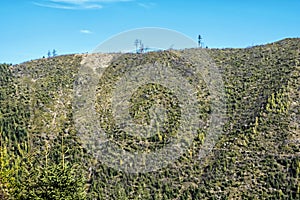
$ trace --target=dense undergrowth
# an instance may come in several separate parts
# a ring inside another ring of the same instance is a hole
[[[113,169],[98,161],[84,148],[75,128],[72,109],[74,94],[73,88],[83,55],[70,55],[32,61],[15,66],[4,64],[0,65],[0,132],[1,136],[0,165],[0,199],[300,199],[300,131],[299,127],[300,115],[300,39],[286,39],[275,43],[244,49],[209,49],[205,50],[218,67],[223,78],[226,101],[226,114],[227,120],[223,127],[224,133],[206,158],[199,160],[197,156],[205,139],[207,128],[199,129],[191,147],[178,159],[167,167],[151,173],[129,174]],[[153,105],[160,104],[169,110],[163,129],[155,135],[146,139],[130,137],[115,125],[110,106],[110,100],[114,82],[130,67],[157,62],[167,67],[173,66],[199,89],[197,96],[201,113],[201,120],[206,121],[211,111],[209,91],[201,78],[195,80],[183,66],[194,65],[179,55],[185,51],[170,52],[166,51],[143,54],[123,54],[112,62],[99,82],[97,89],[96,109],[101,126],[109,135],[111,140],[127,151],[132,152],[147,152],[162,148],[170,142],[176,135],[180,115],[179,102],[171,91],[159,85],[149,84],[134,93],[130,113],[135,122],[141,124],[149,124],[150,116],[146,114]],[[189,50],[190,56],[196,55],[197,49]]]

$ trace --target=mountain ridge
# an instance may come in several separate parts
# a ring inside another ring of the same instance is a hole
[[[154,84],[146,86],[134,94],[136,107],[132,107],[132,117],[142,124],[148,120],[147,112],[157,99],[165,98],[166,104],[170,110],[169,118],[174,120],[167,121],[165,130],[150,138],[143,140],[128,136],[115,125],[110,106],[111,93],[115,82],[130,68],[147,63],[159,63],[166,67],[172,66],[200,88],[198,96],[202,119],[206,121],[212,109],[210,95],[206,85],[200,75],[190,75],[189,69],[193,69],[193,63],[183,58],[183,54],[188,52],[191,58],[198,55],[202,51],[206,52],[217,67],[223,79],[226,104],[226,122],[223,127],[224,132],[208,155],[201,160],[196,158],[209,131],[205,128],[199,129],[193,143],[183,155],[167,167],[151,173],[139,174],[128,174],[109,167],[94,158],[88,149],[84,148],[73,119],[74,87],[83,60],[88,54],[72,54],[30,61],[14,66],[5,64],[1,65],[0,115],[1,151],[0,197],[16,199],[48,198],[57,199],[220,199],[298,199],[300,195],[300,131],[299,127],[300,115],[300,39],[287,39],[272,43],[241,49],[190,49],[175,51],[152,52],[145,54],[121,54],[109,64],[97,86],[96,108],[102,128],[109,133],[111,141],[116,141],[120,147],[129,152],[141,152],[154,151],[164,147],[176,132],[177,120],[179,114],[176,99],[165,89]],[[143,92],[149,95],[149,99],[142,99]],[[47,179],[47,173],[58,179]],[[14,164],[6,165],[7,159]],[[94,54],[100,57],[104,54]],[[72,187],[70,181],[77,187]],[[199,78],[193,81],[193,77]]]

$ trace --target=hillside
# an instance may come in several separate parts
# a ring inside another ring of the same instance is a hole
[[[97,96],[95,107],[101,127],[108,133],[110,140],[129,152],[147,152],[162,148],[172,140],[178,131],[178,119],[181,114],[179,101],[168,89],[156,84],[149,84],[136,92],[132,102],[131,115],[139,124],[147,124],[150,120],[147,114],[150,108],[159,100],[169,110],[164,129],[148,139],[129,136],[116,125],[111,110],[111,95],[116,81],[133,67],[148,63],[158,63],[167,67],[172,66],[187,78],[197,89],[197,99],[200,103],[201,120],[207,123],[209,116],[214,108],[211,104],[213,100],[207,86],[200,76],[189,75],[189,67],[193,69],[193,63],[181,56],[187,54],[192,58],[198,55],[200,51],[205,51],[216,65],[223,79],[226,110],[226,120],[223,127],[223,133],[207,156],[201,159],[197,158],[208,132],[208,127],[200,128],[186,152],[172,163],[158,171],[145,173],[126,173],[110,167],[95,158],[79,138],[74,119],[74,89],[81,64],[87,55],[68,55],[32,61],[13,66],[5,64],[0,64],[0,123],[1,145],[0,198],[5,199],[300,199],[300,193],[300,58],[300,39],[286,39],[270,44],[243,49],[190,49],[179,51],[152,52],[145,54],[119,54],[109,65],[97,85]]]

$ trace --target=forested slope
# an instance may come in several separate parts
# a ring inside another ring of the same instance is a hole
[[[73,115],[74,91],[73,87],[82,61],[87,55],[69,55],[31,61],[16,65],[0,64],[0,123],[1,145],[0,198],[5,199],[300,199],[300,131],[299,127],[300,115],[300,39],[286,39],[275,43],[243,49],[191,49],[180,51],[151,52],[146,54],[122,54],[110,64],[97,86],[98,98],[96,102],[96,108],[102,128],[110,135],[111,140],[129,152],[139,151],[144,152],[162,148],[176,133],[178,125],[177,121],[180,114],[178,101],[167,89],[155,84],[149,84],[136,93],[133,101],[132,116],[141,124],[150,120],[146,113],[157,99],[164,99],[170,111],[165,129],[160,133],[146,140],[127,136],[114,123],[109,105],[114,82],[131,67],[147,63],[160,63],[166,67],[173,66],[183,75],[186,71],[179,66],[190,66],[194,65],[180,55],[188,52],[192,58],[199,51],[206,51],[218,68],[223,78],[226,107],[226,120],[221,137],[207,156],[199,161],[197,157],[207,133],[205,128],[199,130],[190,147],[178,160],[164,168],[154,172],[137,174],[130,174],[108,167],[99,161],[84,147],[76,129]],[[198,99],[201,103],[199,108],[205,121],[212,110],[209,98],[209,93],[203,80],[197,80],[199,91]],[[142,94],[147,94],[149,98],[143,99]]]

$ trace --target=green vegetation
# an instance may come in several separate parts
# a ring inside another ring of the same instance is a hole
[[[300,199],[300,193],[300,60],[300,39],[286,39],[275,43],[244,49],[205,49],[222,73],[226,96],[227,120],[224,126],[224,133],[206,158],[201,160],[196,159],[205,139],[207,131],[206,127],[199,129],[193,143],[181,157],[167,167],[154,172],[141,174],[128,174],[109,167],[99,161],[82,145],[82,141],[78,138],[73,119],[72,105],[74,98],[73,85],[84,55],[68,55],[32,61],[13,66],[5,64],[0,65],[0,179],[0,199]],[[148,84],[135,91],[131,101],[130,114],[136,123],[146,125],[150,123],[149,111],[153,105],[162,105],[170,110],[163,122],[165,128],[153,136],[146,139],[129,136],[116,125],[111,110],[111,94],[114,88],[114,83],[130,68],[146,63],[159,63],[166,67],[173,67],[199,89],[197,96],[201,113],[201,120],[206,122],[211,111],[209,92],[203,80],[188,74],[188,68],[194,65],[180,56],[184,51],[153,52],[145,54],[123,54],[113,61],[99,81],[95,106],[101,126],[108,133],[110,140],[129,152],[147,152],[162,148],[174,138],[179,125],[178,120],[181,115],[179,101],[169,89],[157,84]],[[199,49],[188,50],[193,57]]]

